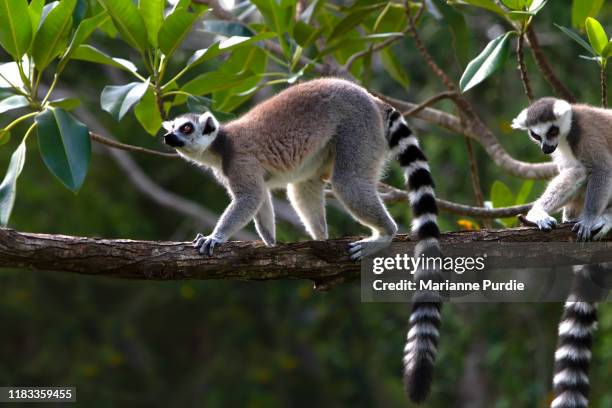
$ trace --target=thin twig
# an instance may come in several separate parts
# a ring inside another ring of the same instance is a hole
[[[457,96],[456,92],[445,91],[447,92],[442,92],[435,95],[431,97],[425,101],[414,107],[402,113],[403,116],[408,117],[415,115],[425,109],[441,100],[446,99],[453,99]]]
[[[470,139],[466,136],[463,137],[465,141],[468,155],[468,161],[470,165],[470,171],[472,187],[476,203],[480,207],[484,207],[484,199],[480,179],[478,172],[476,160],[474,153],[472,144]],[[491,224],[489,220],[485,219],[482,219],[481,222],[486,228],[490,228]]]
[[[553,71],[546,57],[542,51],[535,31],[532,24],[530,24],[526,32],[526,36],[535,61],[544,78],[550,85],[558,96],[571,103],[575,103],[576,99],[570,90],[560,80]]]
[[[517,42],[517,47],[516,52],[517,56],[518,68],[523,86],[526,95],[530,103],[533,102],[534,98],[533,92],[530,83],[525,64],[523,48],[524,42],[525,33],[522,32],[519,36]]]
[[[174,153],[167,153],[154,150],[132,145],[122,143],[105,137],[93,132],[90,132],[90,138],[98,143],[106,145],[117,149],[141,153],[145,153],[162,157],[169,158],[178,158],[179,156]]]
[[[370,53],[376,52],[389,46],[395,42],[405,37],[405,35],[407,32],[408,28],[405,28],[402,32],[397,34],[396,36],[392,36],[388,38],[384,41],[380,43],[358,52],[350,56],[347,60],[343,67],[344,70],[349,71],[356,60]]]
[[[600,65],[600,76],[601,98],[601,103],[603,108],[607,108],[607,81],[606,66],[605,62]]]
[[[521,205],[497,208],[477,207],[453,202],[438,198],[436,198],[436,202],[440,210],[459,215],[468,216],[479,218],[503,218],[515,216],[519,214],[528,212],[532,205],[532,203]],[[381,199],[386,203],[405,202],[409,202],[409,196],[407,191],[394,187],[384,183],[379,183],[379,190]],[[325,190],[326,197],[331,198],[336,198],[332,190]]]

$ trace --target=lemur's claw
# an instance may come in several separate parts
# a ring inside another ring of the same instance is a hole
[[[548,213],[543,210],[536,208],[532,208],[524,218],[530,223],[537,225],[538,228],[543,231],[548,232],[555,228],[557,224],[556,218],[549,216]]]
[[[606,237],[612,229],[612,215],[607,214],[600,217],[595,224],[593,240],[598,241]]]
[[[370,256],[379,251],[385,248],[390,244],[392,237],[379,237],[375,240],[367,238],[363,240],[353,242],[348,245],[349,247],[348,252],[351,260],[355,261],[359,261],[365,257]]]
[[[215,247],[223,243],[224,241],[214,237],[210,236],[205,236],[199,233],[194,240],[194,246],[198,251],[201,255],[205,255],[212,256]]]
[[[351,260],[356,261],[360,260],[362,257],[362,253],[363,245],[359,242],[352,242],[354,243],[349,243],[349,250],[348,250]]]
[[[557,223],[555,219],[551,217],[547,219],[540,220],[536,223],[539,229],[546,232],[550,232],[552,229],[556,227]]]
[[[594,232],[595,223],[590,220],[586,220],[582,219],[575,223],[572,230],[577,233],[577,241],[584,242],[589,241],[593,232]]]

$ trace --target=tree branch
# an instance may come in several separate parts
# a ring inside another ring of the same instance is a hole
[[[110,139],[103,136],[94,132],[90,132],[90,138],[98,143],[117,149],[141,153],[145,153],[157,156],[168,158],[179,158],[179,155],[175,153],[168,153],[154,150],[132,145],[122,143],[115,140]]]
[[[522,31],[517,40],[517,47],[516,52],[517,56],[518,68],[521,80],[523,85],[524,91],[530,103],[533,102],[534,98],[533,92],[530,83],[525,64],[524,59],[524,54],[523,50],[525,34]]]
[[[493,159],[496,164],[509,173],[522,178],[533,179],[545,179],[554,177],[558,172],[556,165],[552,162],[544,163],[530,163],[517,160],[510,156],[491,131],[480,120],[472,126],[464,125],[458,117],[442,111],[430,108],[426,108],[417,112],[414,116],[444,128],[454,133],[465,135],[474,139],[480,143],[486,151]],[[415,104],[386,96],[377,92],[373,92],[373,94],[403,112],[412,110],[419,106]]]
[[[302,279],[312,280],[322,288],[349,280],[359,275],[360,264],[350,260],[347,255],[347,246],[355,237],[347,237],[325,241],[311,241],[282,244],[272,247],[266,247],[260,242],[229,242],[221,246],[211,258],[203,256],[188,242],[143,241],[121,239],[117,240],[19,232],[11,229],[0,228],[0,267],[57,271],[125,279],[166,280],[199,279],[250,280]],[[442,234],[441,243],[456,244],[478,241],[495,242],[566,242],[574,238],[570,224],[565,224],[549,233],[526,227],[512,229],[457,232]],[[511,251],[504,261],[509,265],[518,262],[529,254],[513,255]],[[413,245],[412,239],[406,235],[400,235],[395,240]],[[555,256],[537,254],[554,263]],[[582,252],[589,250],[581,247]]]
[[[551,86],[557,95],[571,103],[575,103],[576,99],[569,89],[561,82],[552,69],[547,59],[542,51],[536,34],[532,24],[530,24],[526,32],[527,39],[535,61],[544,78]]]

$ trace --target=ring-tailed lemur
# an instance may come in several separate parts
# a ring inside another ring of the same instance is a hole
[[[570,104],[562,100],[551,98],[542,98],[523,110],[512,123],[512,128],[527,130],[532,138],[540,145],[543,152],[552,155],[560,173],[552,180],[543,194],[534,204],[527,216],[527,220],[536,224],[543,230],[549,230],[556,225],[556,220],[549,215],[563,207],[563,221],[576,221],[574,228],[580,241],[593,239],[598,240],[606,236],[612,228],[612,111],[585,105]],[[579,289],[588,276],[598,274],[597,270],[604,268],[602,273],[610,273],[610,266],[595,265],[576,268],[575,285],[566,303],[559,327],[559,339],[555,359],[555,373],[553,384],[556,398],[552,402],[552,408],[587,407],[589,387],[588,372],[591,355],[592,334],[597,324],[596,303],[585,301]]]
[[[372,236],[349,244],[350,258],[357,260],[387,246],[396,234],[398,227],[387,211],[376,189],[388,157],[396,157],[405,171],[413,214],[413,230],[419,238],[415,256],[425,253],[438,254],[439,232],[433,182],[425,156],[420,149],[418,141],[399,112],[354,83],[342,79],[326,78],[295,85],[260,104],[236,120],[221,125],[210,113],[185,115],[163,124],[166,130],[165,141],[187,160],[212,169],[216,177],[227,189],[232,200],[209,236],[198,234],[193,244],[201,254],[212,254],[213,248],[224,242],[252,219],[260,236],[266,245],[275,244],[275,226],[270,190],[286,187],[289,199],[311,237],[320,241],[328,236],[325,214],[324,186],[328,180],[336,197],[341,201],[355,219],[373,230]],[[415,302],[410,320],[411,327],[405,349],[405,378],[407,391],[413,400],[420,401],[427,395],[436,351],[440,321],[440,303]],[[416,273],[416,279],[422,278],[425,272]]]

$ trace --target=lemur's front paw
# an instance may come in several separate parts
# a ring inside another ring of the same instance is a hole
[[[544,211],[536,208],[532,208],[528,213],[526,217],[527,220],[537,225],[540,230],[545,231],[550,231],[556,227],[557,223],[556,219]]]
[[[580,218],[573,227],[573,231],[577,233],[577,240],[580,241],[599,240],[605,237],[612,228],[612,219],[607,214],[594,218]]]
[[[193,245],[198,251],[201,255],[205,255],[212,256],[214,248],[227,241],[226,240],[213,236],[205,236],[202,234],[198,233],[196,237],[193,241]]]
[[[373,238],[368,238],[350,243],[348,252],[351,260],[358,261],[367,256],[373,255],[375,253],[389,246],[392,238],[383,238],[379,237],[375,240],[371,239]]]
[[[606,237],[612,229],[612,214],[606,214],[597,218],[595,223],[595,227],[594,229],[596,232],[593,238],[594,241],[598,241]]]

